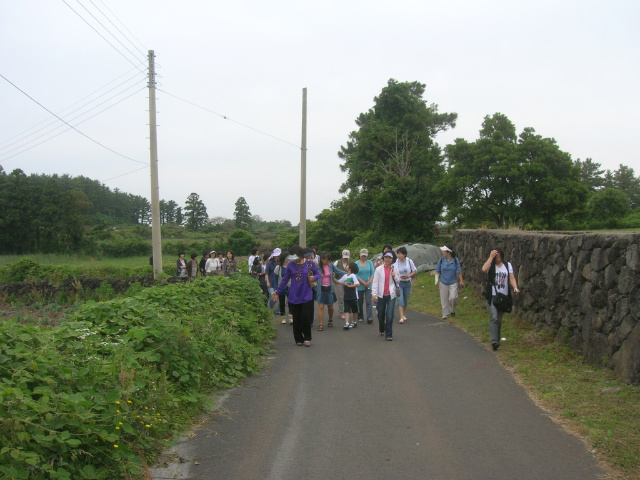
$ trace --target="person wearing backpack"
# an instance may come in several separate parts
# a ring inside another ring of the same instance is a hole
[[[495,300],[498,294],[510,295],[510,286],[516,295],[520,293],[515,277],[513,268],[510,262],[504,262],[504,252],[499,248],[495,248],[491,250],[489,257],[482,267],[482,271],[488,274],[488,281],[486,295],[487,303],[487,307],[490,317],[490,340],[494,351],[499,349],[501,338],[501,328],[503,312],[496,307]]]
[[[436,268],[436,283],[439,287],[442,310],[442,319],[445,320],[450,316],[455,317],[455,307],[458,296],[458,285],[463,288],[464,284],[460,263],[454,252],[448,246],[442,246],[441,249],[443,257],[439,259]]]

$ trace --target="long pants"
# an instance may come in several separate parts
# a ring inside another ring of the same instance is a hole
[[[368,320],[373,318],[372,313],[372,294],[370,289],[367,289],[363,291],[358,290],[359,319],[364,321],[365,309],[363,307],[366,303],[366,319]]]
[[[335,307],[340,314],[343,314],[344,310],[344,286],[341,284],[336,284],[335,286],[335,290],[336,298]]]
[[[384,334],[385,338],[392,338],[392,326],[394,317],[395,303],[395,298],[392,299],[390,295],[387,295],[382,297],[378,297],[378,302],[377,306],[379,327],[379,332]]]
[[[451,313],[455,313],[455,307],[458,296],[458,292],[457,283],[446,285],[439,281],[439,287],[442,310],[442,317],[445,318],[449,317]]]
[[[305,341],[311,341],[311,323],[313,319],[314,305],[314,301],[310,299],[310,301],[300,304],[289,303],[289,310],[293,318],[293,332],[295,343],[302,343]]]
[[[287,295],[286,295],[282,294],[284,295],[279,295],[279,308],[280,316],[283,317],[285,316],[285,311],[286,301]]]
[[[500,345],[501,333],[502,318],[504,312],[499,311],[493,304],[494,297],[492,297],[491,303],[487,302],[487,308],[489,313],[490,319],[489,330],[490,328],[490,340],[492,345]]]

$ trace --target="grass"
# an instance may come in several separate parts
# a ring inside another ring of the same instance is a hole
[[[640,386],[634,386],[618,381],[610,370],[601,369],[583,364],[580,357],[564,346],[557,343],[547,334],[537,331],[531,324],[518,320],[516,310],[514,315],[505,315],[501,335],[507,339],[496,354],[500,362],[510,371],[538,405],[551,414],[552,418],[570,432],[580,437],[609,474],[611,479],[622,480],[638,480],[640,470]],[[488,316],[485,300],[469,286],[460,290],[455,318],[449,318],[453,324],[467,332],[489,348]],[[410,307],[415,310],[439,317],[441,313],[439,293],[432,275],[421,274],[414,285]]]

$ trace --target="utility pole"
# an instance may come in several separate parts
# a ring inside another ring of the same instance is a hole
[[[156,114],[156,104],[155,91],[156,87],[155,74],[154,51],[150,49],[148,53],[149,69],[149,84],[148,82],[149,93],[150,154],[151,197],[152,235],[152,244],[153,266],[154,279],[158,277],[162,272],[162,257],[161,232],[159,202],[158,168],[157,147]]]
[[[301,247],[306,247],[306,156],[307,146],[306,148],[307,138],[307,89],[303,87],[302,112],[302,128],[301,151],[301,188],[300,211],[300,227],[299,243]]]

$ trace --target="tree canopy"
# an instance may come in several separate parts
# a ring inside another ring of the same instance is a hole
[[[439,113],[437,105],[429,104],[422,98],[425,92],[425,85],[418,82],[399,82],[391,78],[379,96],[374,98],[374,106],[365,113],[361,113],[356,120],[358,130],[351,132],[346,145],[342,146],[338,154],[343,161],[340,168],[347,173],[347,179],[339,191],[347,194],[339,206],[343,213],[348,212],[351,232],[372,230],[381,233],[392,233],[406,241],[430,240],[433,236],[433,229],[442,209],[442,203],[432,190],[443,171],[441,149],[434,139],[437,133],[455,126],[457,113]]]
[[[470,226],[484,223],[493,224],[500,228],[511,226],[540,225],[551,228],[567,212],[580,207],[586,201],[588,190],[580,181],[580,168],[573,164],[570,155],[560,150],[554,139],[538,136],[533,128],[525,128],[518,137],[514,124],[502,113],[485,117],[479,137],[474,143],[460,138],[446,148],[448,167],[446,175],[437,187],[448,208],[447,217],[456,223]]]

